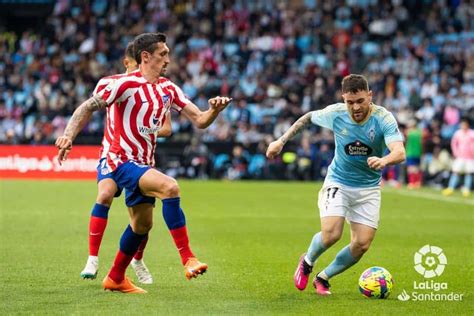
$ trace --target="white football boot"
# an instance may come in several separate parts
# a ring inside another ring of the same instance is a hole
[[[86,264],[83,270],[80,274],[80,276],[84,279],[94,279],[97,277],[99,262],[99,260],[97,256],[89,256]]]
[[[134,257],[131,262],[131,265],[136,274],[139,283],[144,284],[151,284],[153,283],[153,279],[151,274],[144,262],[143,260],[136,260]]]

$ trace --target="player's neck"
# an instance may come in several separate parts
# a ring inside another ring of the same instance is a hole
[[[151,69],[145,68],[147,67],[142,67],[142,65],[140,65],[140,72],[144,79],[151,83],[157,83],[161,75],[155,72]]]

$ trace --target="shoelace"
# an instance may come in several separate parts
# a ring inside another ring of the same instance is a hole
[[[149,275],[149,273],[146,268],[143,264],[140,264],[135,266],[136,270],[136,272],[141,280],[142,281],[149,280],[151,279],[151,275]]]

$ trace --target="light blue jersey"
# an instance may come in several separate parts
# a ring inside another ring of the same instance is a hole
[[[362,123],[356,123],[351,117],[344,103],[337,103],[329,106],[321,110],[313,111],[311,119],[312,123],[332,130],[335,136],[335,156],[329,167],[326,180],[353,187],[374,187],[380,185],[381,175],[381,171],[377,171],[368,167],[367,158],[371,156],[383,157],[387,144],[397,141],[403,141],[403,137],[398,128],[397,123],[393,115],[383,107],[374,104],[369,118]]]

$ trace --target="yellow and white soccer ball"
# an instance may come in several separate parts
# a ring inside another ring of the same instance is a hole
[[[380,267],[371,267],[363,272],[359,279],[359,291],[365,296],[371,298],[376,298],[383,299],[387,298],[390,294],[392,290],[394,282],[392,276],[389,271],[384,268]]]

